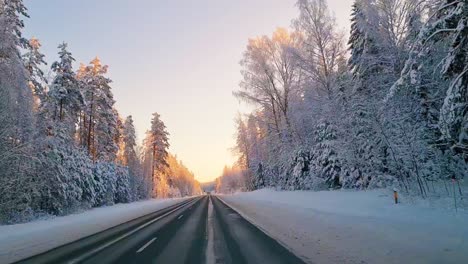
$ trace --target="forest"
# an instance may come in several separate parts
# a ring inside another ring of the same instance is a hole
[[[335,19],[325,0],[297,0],[298,15],[289,28],[279,28],[270,36],[261,36],[250,39],[241,61],[243,79],[234,96],[253,107],[253,112],[238,116],[236,150],[240,160],[231,168],[227,168],[217,182],[217,191],[253,190],[268,187],[284,190],[307,190],[392,188],[419,197],[461,196],[464,177],[467,173],[468,149],[468,2],[464,0],[355,0],[352,7],[350,31],[348,35],[337,26]]]
[[[239,115],[236,121],[236,144],[234,148],[239,160],[230,167],[226,167],[215,183],[217,191],[226,193],[271,188],[282,190],[315,190],[392,188],[410,195],[428,198],[447,196],[462,198],[468,166],[468,4],[465,0],[354,0],[348,32],[339,27],[325,0],[297,0],[298,14],[289,28],[277,28],[272,34],[250,38],[241,59],[241,83],[233,95],[236,99],[251,106],[252,111]],[[133,116],[122,117],[116,108],[107,66],[97,57],[87,64],[78,65],[66,42],[58,44],[58,60],[48,65],[39,39],[23,37],[24,20],[29,18],[27,9],[22,0],[0,0],[0,223],[19,223],[42,217],[64,215],[92,208],[153,198],[176,197],[201,194],[201,188],[194,175],[176,156],[169,153],[169,134],[160,114],[154,112],[143,142],[137,142]]]
[[[159,114],[154,112],[149,129],[142,144],[138,144],[132,116],[122,118],[116,109],[111,86],[112,82],[107,76],[108,68],[97,57],[89,63],[74,69],[76,62],[66,42],[58,45],[59,60],[47,65],[45,56],[40,52],[41,44],[37,38],[26,39],[22,34],[24,19],[28,18],[27,9],[21,0],[0,0],[0,224],[23,222],[42,217],[64,215],[92,208],[120,203],[127,203],[143,199],[187,196],[201,193],[201,189],[193,174],[173,155],[169,153],[169,133]],[[51,69],[51,75],[44,74],[47,68]]]

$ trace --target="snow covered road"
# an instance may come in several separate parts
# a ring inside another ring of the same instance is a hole
[[[393,205],[391,191],[379,190],[362,192],[344,191],[302,192],[279,192],[271,190],[262,190],[254,192],[220,196],[222,199],[248,219],[294,252],[312,263],[468,263],[468,214],[465,210],[456,213],[452,210],[435,209],[425,205],[406,204],[403,198],[403,204]]]

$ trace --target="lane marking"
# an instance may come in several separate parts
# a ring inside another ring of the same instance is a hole
[[[183,216],[184,215],[180,215],[178,218],[179,221]]]
[[[196,198],[186,203],[182,203],[181,205],[176,207],[172,210],[160,216],[155,218],[150,221],[143,224],[115,239],[101,245],[75,258],[70,260],[66,263],[71,264],[79,263],[85,260],[101,251],[114,244],[125,238],[130,236],[135,233],[149,225],[150,225],[159,220],[179,210],[184,207],[194,204],[200,200],[202,198]]]
[[[156,237],[155,237],[152,239],[143,246],[136,252],[139,253],[140,253],[153,242],[158,238]]]
[[[229,208],[235,212],[242,218],[262,232],[271,239],[276,242],[281,246],[283,247],[293,255],[300,259],[305,263],[307,263],[306,259],[299,254],[293,253],[295,252],[290,246],[283,242],[275,236],[259,225],[256,224],[249,216],[245,214],[237,208],[229,204],[221,198],[217,196],[215,197],[217,198],[212,198],[220,202],[223,205],[228,208]]]
[[[207,223],[206,221],[207,229],[206,238],[207,242],[206,251],[205,253],[206,257],[206,263],[209,264],[215,264],[216,262],[215,252],[214,247],[214,234],[213,217],[214,219],[213,212],[213,206],[211,196],[209,196],[208,212]]]

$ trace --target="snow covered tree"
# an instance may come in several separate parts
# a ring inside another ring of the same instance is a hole
[[[290,108],[289,104],[291,96],[297,87],[296,83],[299,77],[299,72],[295,64],[292,53],[290,49],[298,46],[301,41],[300,34],[293,32],[291,33],[287,30],[279,27],[273,34],[271,38],[266,36],[250,39],[243,59],[241,63],[243,67],[243,80],[241,83],[241,90],[235,93],[237,97],[262,109],[268,112],[267,116],[273,118],[269,122],[274,125],[274,132],[280,140],[290,140],[295,136],[293,130],[290,120],[289,112]]]
[[[137,151],[135,131],[131,115],[124,123],[114,106],[115,102],[110,85],[111,80],[106,77],[107,69],[96,57],[88,66],[83,66],[75,73],[72,66],[75,60],[65,43],[59,45],[59,59],[52,64],[52,81],[49,88],[42,68],[46,63],[40,51],[41,43],[35,38],[27,40],[22,37],[23,22],[21,17],[27,17],[27,11],[21,0],[0,0],[0,179],[0,223],[13,223],[31,220],[39,215],[64,215],[92,207],[128,202],[149,197],[149,191],[143,193],[144,177]],[[162,187],[153,193],[163,197],[199,194],[201,190],[192,173],[175,158],[171,168],[168,164],[168,135],[163,122],[156,113],[148,141],[151,148],[150,154],[153,177],[159,183],[147,185]]]
[[[99,59],[95,58],[88,66],[82,66],[78,73],[78,79],[80,82],[82,94],[84,95],[86,106],[80,117],[80,144],[85,147],[94,160],[111,161],[115,160],[118,149],[115,139],[118,132],[117,124],[118,116],[115,111],[114,106],[115,102],[113,96],[110,85],[111,80],[104,76],[107,72],[108,65],[102,65]]]
[[[416,37],[399,80],[392,86],[385,103],[393,107],[387,116],[387,126],[394,126],[387,130],[392,137],[392,150],[397,153],[399,170],[404,172],[403,183],[407,189],[412,189],[412,185],[418,186],[416,189],[424,198],[430,190],[427,181],[433,182],[439,180],[448,180],[452,177],[463,178],[463,176],[453,171],[466,171],[466,144],[465,135],[467,99],[466,76],[466,50],[468,46],[466,39],[467,29],[466,25],[467,5],[464,1],[438,1],[438,8],[429,7],[429,15]]]
[[[24,22],[20,16],[29,17],[27,13],[27,9],[24,5],[22,0],[2,0],[0,7],[0,25],[2,28],[2,43],[5,44],[1,46],[2,50],[1,57],[3,59],[10,59],[14,58],[16,59],[20,59],[20,53],[18,48],[28,49],[28,41],[22,37],[22,30],[24,26]]]
[[[130,176],[128,172],[128,168],[123,167],[111,162],[97,162],[94,167],[94,171],[93,171],[95,182],[95,193],[96,197],[94,206],[112,205],[116,203],[127,203],[132,201],[132,192],[130,184]]]
[[[2,0],[0,7],[0,122],[0,216],[0,221],[9,221],[14,218],[22,220],[28,217],[33,209],[37,192],[37,188],[32,174],[33,166],[31,143],[34,122],[33,107],[33,97],[32,92],[28,85],[28,78],[25,67],[20,55],[20,49],[28,49],[28,41],[22,37],[23,22],[22,16],[27,17],[26,9],[21,0]]]
[[[84,108],[84,99],[80,89],[78,81],[72,67],[72,64],[75,60],[67,49],[68,45],[63,43],[58,46],[59,50],[59,56],[60,60],[53,63],[52,66],[52,70],[55,74],[46,99],[43,104],[41,111],[48,111],[46,118],[59,124],[69,133],[71,139],[75,134],[80,111]]]
[[[168,164],[167,162],[169,143],[168,138],[169,134],[164,123],[161,119],[159,113],[153,113],[153,117],[151,121],[151,129],[147,133],[144,143],[145,147],[145,157],[148,162],[146,164],[149,169],[147,177],[150,181],[151,188],[150,192],[152,196],[164,197],[167,193],[168,189],[172,184],[171,179],[166,179],[165,172],[168,168]]]
[[[464,51],[468,46],[465,40],[467,5],[464,1],[442,1],[441,5],[421,30],[400,78],[391,90],[390,97],[405,87],[411,85],[419,95],[424,114],[433,128],[434,119],[438,120],[438,126],[441,135],[440,141],[460,153],[466,153],[466,106],[467,82],[465,82],[467,70],[464,66],[466,57]],[[437,67],[440,63],[442,66],[441,75],[450,84],[444,85],[442,81],[438,81],[438,85],[434,88],[428,85],[427,68],[433,77],[433,70],[427,66]],[[433,103],[435,95],[445,92],[446,96],[438,109],[434,109],[439,106]],[[424,59],[432,57],[432,66]],[[436,113],[440,113],[438,117],[434,117]]]
[[[83,208],[89,208],[95,204],[95,179],[93,175],[93,164],[86,153],[75,147],[68,132],[62,126],[57,125],[53,135],[45,136],[39,140],[37,148],[39,152],[39,162],[37,172],[37,179],[42,183],[41,194],[41,203],[40,207],[43,212],[55,215],[62,215],[70,213]]]
[[[414,35],[414,26],[417,26],[418,17],[414,15],[420,6],[417,1],[403,0],[355,0],[353,7],[351,30],[349,42],[351,56],[349,62],[351,68],[355,79],[359,80],[356,87],[358,91],[363,91],[372,94],[381,98],[386,95],[385,86],[388,90],[388,85],[393,83],[402,69],[412,40],[411,31]]]
[[[315,146],[312,153],[312,162],[313,172],[317,177],[325,179],[330,188],[338,188],[342,186],[340,177],[341,173],[341,165],[334,145],[336,137],[335,133],[336,133],[331,125],[325,122],[320,124],[316,131],[316,137],[315,141],[318,142]]]
[[[255,112],[245,120],[239,119],[238,123],[236,151],[241,154],[238,163],[242,169],[247,182],[246,187],[250,189],[261,188],[279,181],[287,182],[289,178],[290,164],[290,157],[296,143],[301,141],[300,135],[297,131],[297,124],[293,122],[291,103],[299,95],[302,71],[297,62],[297,52],[303,40],[302,34],[298,32],[291,32],[282,28],[278,28],[271,37],[266,36],[250,39],[241,64],[243,68],[242,72],[243,78],[241,85],[241,90],[236,92],[235,96],[242,100],[255,106]]]
[[[441,34],[451,38],[451,43],[449,51],[446,58],[443,62],[442,75],[451,82],[446,94],[445,100],[440,113],[440,126],[442,137],[455,151],[464,155],[466,161],[468,159],[468,54],[468,4],[464,1],[453,1],[447,0],[445,4],[440,9],[440,19],[426,30],[434,32],[431,34]],[[434,42],[442,36],[433,37]],[[425,41],[432,41],[428,39]]]
[[[23,62],[22,62],[19,49],[21,48],[28,49],[28,41],[22,37],[22,29],[24,24],[20,16],[28,17],[26,10],[21,0],[8,0],[3,3],[0,12],[0,39],[2,39],[2,44],[0,48],[0,71],[2,75],[0,79],[1,83],[2,95],[1,101],[7,110],[3,115],[11,115],[9,117],[11,124],[6,126],[12,132],[10,136],[22,142],[26,141],[30,137],[33,127],[33,119],[32,108],[33,104],[32,93],[27,84],[27,79]]]
[[[340,61],[344,56],[346,51],[343,45],[343,35],[337,31],[335,19],[330,13],[325,0],[299,0],[297,3],[300,13],[299,18],[294,21],[295,26],[299,32],[303,32],[304,40],[298,51],[298,55],[299,64],[306,74],[310,82],[318,83],[316,91],[322,96],[326,96],[330,99],[334,96],[336,85],[337,72]]]
[[[245,181],[244,176],[243,169],[237,166],[233,166],[231,167],[225,166],[223,170],[222,175],[216,179],[215,190],[218,193],[223,193],[228,194],[237,192],[245,190]]]
[[[351,56],[349,60],[349,64],[355,79],[361,80],[365,80],[370,77],[375,73],[378,73],[380,68],[377,61],[376,61],[379,50],[378,43],[378,37],[376,31],[375,25],[370,23],[370,15],[373,19],[377,10],[371,8],[374,6],[364,1],[358,0],[354,2],[351,23],[351,29],[349,41],[348,43]],[[359,91],[366,88],[362,83],[358,83],[357,90]]]
[[[41,45],[38,39],[33,37],[29,41],[28,50],[23,56],[23,60],[25,64],[25,67],[28,73],[28,77],[29,85],[35,97],[36,101],[36,109],[40,102],[45,100],[47,80],[41,67],[42,66],[47,64],[44,59],[44,55],[40,53],[39,48],[40,50]]]
[[[117,203],[128,203],[134,200],[134,190],[132,182],[132,177],[134,177],[129,174],[129,168],[127,167],[117,166],[116,171],[116,188],[114,198],[114,202]]]
[[[434,146],[437,136],[439,113],[444,103],[437,98],[448,85],[434,76],[433,71],[438,67],[437,59],[445,57],[443,44],[432,45],[426,50],[437,51],[425,57],[422,64],[418,64],[408,76],[418,70],[422,70],[415,93],[401,93],[391,102],[387,99],[394,89],[390,89],[404,68],[404,62],[417,47],[419,30],[424,23],[431,20],[432,1],[390,0],[358,0],[354,1],[349,46],[350,58],[346,67],[346,56],[342,43],[342,35],[336,28],[333,16],[329,13],[325,0],[299,0],[297,4],[300,14],[293,24],[299,36],[296,41],[286,42],[285,49],[272,49],[274,40],[265,37],[250,40],[242,62],[243,74],[242,90],[234,95],[258,107],[253,114],[255,121],[250,124],[246,118],[238,125],[236,148],[239,154],[239,162],[245,170],[248,187],[254,189],[260,174],[266,185],[289,189],[314,189],[327,187],[363,188],[391,186],[397,181],[408,186],[408,179],[418,185],[427,185],[431,172],[437,170],[439,165],[429,165],[435,156]],[[287,115],[280,111],[283,94],[281,72],[277,66],[283,63],[289,66],[288,73],[294,72],[292,89],[288,92]],[[286,135],[294,135],[291,141]],[[418,108],[418,99],[423,107]],[[426,186],[420,190],[425,192]]]
[[[246,178],[247,184],[247,188],[250,190],[254,190],[258,189],[257,182],[257,176],[253,169],[251,157],[250,158],[251,152],[251,147],[252,143],[250,142],[246,124],[242,118],[238,116],[237,123],[237,131],[236,146],[235,150],[238,155],[238,159],[237,163],[239,167],[243,170]]]
[[[122,136],[123,146],[123,160],[122,165],[127,166],[129,171],[130,177],[130,183],[132,190],[133,194],[139,196],[138,190],[142,188],[143,181],[143,177],[142,172],[140,165],[140,161],[137,154],[136,134],[132,116],[130,114],[125,120],[123,126]]]
[[[55,75],[49,95],[55,102],[54,118],[56,120],[72,119],[75,123],[77,113],[83,106],[83,97],[79,89],[79,83],[73,70],[72,65],[75,60],[72,55],[68,50],[68,43],[63,43],[58,46],[60,50],[58,54],[61,61],[57,61],[52,64],[52,69]]]
[[[83,96],[79,90],[79,85],[72,67],[74,59],[67,49],[67,44],[63,43],[59,47],[59,56],[60,60],[53,63],[51,68],[55,75],[50,86],[50,90],[41,102],[39,109],[38,132],[36,138],[36,149],[38,153],[37,177],[43,185],[41,189],[41,210],[49,214],[58,215],[68,214],[77,210],[94,206],[96,197],[95,188],[96,183],[93,174],[93,162],[84,151],[75,144],[75,134],[79,114],[84,106]]]
[[[196,195],[201,193],[200,184],[195,180],[194,175],[182,162],[178,160],[176,156],[169,154],[167,159],[169,167],[166,173],[167,177],[172,179],[173,184],[170,186],[169,195],[171,197],[179,197],[183,196]]]
[[[123,126],[123,130],[124,154],[124,160],[123,165],[128,166],[132,170],[136,168],[137,166],[138,159],[136,151],[136,134],[132,116],[131,115],[126,118],[124,123]]]
[[[96,195],[94,207],[95,206],[97,207],[107,205],[113,205],[115,202],[114,197],[116,193],[117,185],[117,180],[118,174],[116,165],[112,163],[108,162],[97,162],[94,167],[93,173],[96,182],[95,189]]]
[[[396,15],[394,8],[397,3],[390,4],[391,0],[356,0],[353,6],[352,21],[350,37],[348,44],[351,55],[349,64],[353,77],[353,90],[350,97],[348,110],[351,114],[344,121],[343,131],[349,130],[351,133],[347,135],[352,140],[344,143],[350,146],[344,148],[343,158],[348,160],[344,163],[349,165],[344,174],[355,179],[353,184],[359,182],[359,188],[366,188],[372,178],[385,173],[386,169],[385,165],[388,158],[386,145],[380,136],[382,131],[379,129],[381,122],[380,104],[392,82],[397,78],[397,63],[393,60],[395,56],[396,39],[391,39],[394,35],[394,29],[387,29],[382,25],[391,23]]]
[[[294,189],[317,189],[325,184],[319,184],[319,178],[327,179],[331,187],[340,186],[340,178],[331,173],[322,173],[329,170],[329,162],[324,160],[330,158],[339,164],[336,150],[331,150],[331,145],[335,144],[336,136],[325,138],[316,136],[323,134],[326,127],[327,132],[334,135],[336,131],[331,124],[339,123],[341,118],[343,92],[340,85],[339,80],[344,71],[346,49],[343,44],[343,35],[338,29],[334,18],[329,11],[326,1],[322,0],[299,0],[297,4],[300,14],[294,22],[296,29],[304,35],[304,40],[297,50],[297,62],[303,71],[303,76],[300,95],[294,102],[293,110],[297,111],[297,130],[302,131],[303,142],[294,148],[291,165],[293,169],[288,169],[289,178],[288,185]]]

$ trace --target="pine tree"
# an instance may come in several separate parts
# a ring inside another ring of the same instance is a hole
[[[124,153],[124,165],[129,167],[131,172],[132,171],[136,172],[136,170],[138,162],[138,157],[136,151],[136,134],[132,116],[131,115],[126,118],[124,123],[123,126],[123,131]]]
[[[28,50],[23,56],[23,60],[25,64],[25,67],[28,73],[28,77],[29,85],[35,97],[37,106],[40,102],[45,100],[46,93],[46,89],[47,81],[43,71],[40,66],[47,65],[44,59],[44,55],[40,53],[39,48],[40,50],[41,45],[38,39],[33,37],[29,41]]]
[[[33,103],[32,93],[27,84],[27,79],[23,62],[22,62],[19,49],[28,49],[28,41],[22,37],[22,31],[24,24],[20,16],[28,17],[26,9],[21,0],[5,0],[3,4],[0,8],[0,38],[2,42],[0,49],[0,73],[3,75],[0,77],[1,101],[7,111],[2,113],[10,124],[6,124],[5,130],[10,130],[9,136],[16,139],[19,142],[24,142],[29,139],[33,128],[33,113],[32,109]]]
[[[178,197],[198,194],[201,192],[200,188],[199,183],[195,180],[194,175],[183,163],[183,162],[178,160],[176,156],[169,154],[167,161],[168,161],[169,167],[166,173],[169,177],[173,179],[173,184],[169,192],[169,197]]]
[[[49,214],[62,215],[70,213],[83,208],[89,208],[95,205],[97,196],[96,189],[97,184],[93,172],[93,162],[85,152],[75,144],[75,135],[79,114],[84,106],[84,100],[79,88],[79,84],[72,67],[74,60],[71,53],[67,49],[67,43],[58,46],[60,60],[53,63],[51,68],[55,75],[49,91],[39,107],[39,132],[37,136],[36,150],[38,150],[40,163],[37,170],[38,176],[44,187],[41,191],[41,209]]]
[[[117,122],[118,116],[114,108],[115,103],[110,85],[111,80],[104,76],[107,72],[108,65],[102,65],[99,59],[95,58],[88,66],[82,66],[78,73],[78,79],[80,82],[82,94],[84,95],[86,106],[80,117],[80,143],[87,149],[93,160],[110,161],[115,160],[118,149],[115,139],[118,132]]]
[[[137,154],[136,147],[137,147],[136,140],[136,134],[132,116],[130,114],[125,120],[123,126],[122,136],[123,144],[123,165],[128,167],[129,172],[130,176],[130,183],[132,190],[133,194],[140,196],[138,193],[142,186],[142,181],[143,181],[141,168],[140,167],[140,162]]]
[[[50,91],[48,94],[48,100],[43,107],[48,113],[49,120],[53,120],[62,125],[67,130],[71,137],[74,136],[80,112],[84,106],[84,99],[79,88],[79,84],[72,67],[72,64],[75,60],[72,55],[67,49],[68,45],[63,43],[58,46],[59,50],[59,55],[60,61],[57,61],[52,64],[52,71],[56,74],[51,84]]]
[[[464,1],[457,1],[447,0],[444,6],[440,8],[441,18],[431,29],[436,34],[440,31],[448,32],[449,37],[451,37],[451,43],[449,53],[444,61],[444,65],[442,71],[443,76],[451,82],[442,107],[440,115],[440,127],[442,134],[442,138],[457,152],[462,153],[468,161],[468,54],[468,19],[468,4]]]
[[[371,0],[356,0],[353,6],[352,21],[350,37],[348,44],[351,55],[348,63],[352,73],[354,82],[354,90],[350,99],[350,108],[351,114],[346,121],[351,136],[350,146],[346,148],[344,157],[348,160],[349,166],[348,171],[356,171],[352,174],[357,176],[356,180],[364,183],[365,187],[375,172],[375,165],[380,162],[376,157],[376,153],[380,147],[376,139],[377,132],[374,125],[376,118],[378,101],[384,93],[382,79],[382,74],[385,74],[381,63],[382,49],[377,27],[379,20],[377,11],[375,8],[375,1]]]
[[[4,29],[0,32],[3,45],[1,47],[2,52],[0,54],[0,59],[20,59],[20,52],[18,48],[28,49],[28,41],[22,37],[22,30],[24,27],[24,23],[20,16],[28,17],[27,9],[24,5],[22,0],[3,0],[0,6],[0,26]]]
[[[96,185],[95,178],[93,174],[93,164],[86,153],[75,147],[71,136],[58,120],[52,123],[54,133],[38,138],[37,147],[36,147],[39,152],[39,161],[36,178],[42,183],[41,196],[41,210],[52,215],[62,215],[70,213],[83,208],[89,208],[95,204],[96,194]]]
[[[3,0],[0,6],[0,120],[0,199],[0,221],[9,221],[15,218],[20,221],[25,220],[34,208],[37,194],[37,186],[32,175],[33,167],[33,154],[31,144],[34,120],[33,109],[33,96],[28,84],[28,79],[26,75],[26,70],[20,56],[20,49],[28,49],[28,42],[22,36],[23,22],[21,16],[27,17],[27,11],[21,0]]]
[[[239,156],[237,163],[238,166],[244,171],[247,183],[247,190],[255,190],[259,188],[257,185],[257,176],[254,169],[255,165],[252,163],[251,154],[251,148],[252,143],[250,142],[248,129],[243,119],[239,116],[237,120],[237,126],[236,150]]]
[[[312,154],[313,170],[319,177],[324,179],[330,188],[338,188],[342,186],[342,183],[340,178],[341,172],[341,166],[334,144],[336,137],[335,132],[332,126],[326,122],[324,122],[317,127],[316,134],[316,138],[315,140],[317,143]]]
[[[466,109],[468,104],[467,99],[467,90],[468,80],[466,64],[467,60],[466,52],[468,48],[466,19],[468,7],[464,1],[445,0],[441,2],[440,6],[422,29],[419,34],[403,70],[400,78],[391,89],[388,98],[392,97],[400,90],[406,88],[413,88],[420,98],[422,112],[430,129],[438,128],[440,133],[431,133],[440,136],[439,145],[443,144],[464,155],[468,152],[467,147],[467,120]],[[448,83],[448,87],[440,80],[435,79],[432,67],[423,67],[423,65],[437,67],[442,59],[442,68],[441,75]],[[441,93],[447,94],[439,106],[435,99]],[[430,58],[429,64],[427,58]]]
[[[385,100],[386,108],[384,124],[392,158],[389,163],[391,173],[395,175],[407,190],[415,189],[422,197],[426,197],[430,189],[427,182],[451,178],[447,173],[447,168],[458,166],[459,157],[455,157],[453,152],[449,151],[450,147],[457,152],[463,153],[463,148],[457,146],[456,140],[452,141],[444,133],[445,117],[443,108],[447,105],[450,89],[456,79],[457,74],[453,75],[447,74],[447,66],[452,64],[449,61],[455,58],[451,52],[456,42],[457,29],[461,29],[457,21],[463,17],[458,1],[439,1],[440,8],[429,8],[431,14],[423,25],[421,16],[414,14],[416,21],[409,20],[409,29],[408,37],[412,43],[408,53],[408,57],[399,79],[391,88]],[[463,120],[463,111],[449,115]],[[442,66],[442,74],[437,74],[437,70]],[[462,46],[457,46],[455,50],[463,50]],[[463,107],[463,103],[458,102],[456,105]],[[460,90],[456,92],[457,96],[461,95]]]
[[[150,172],[151,188],[151,192],[153,195],[162,196],[166,195],[168,186],[166,185],[168,184],[167,179],[163,176],[168,167],[167,161],[169,144],[168,139],[169,134],[164,123],[161,119],[159,113],[153,113],[153,117],[151,123],[151,129],[147,132],[147,136],[145,142],[146,150],[147,154],[150,158],[150,164],[151,168]],[[171,183],[169,180],[169,186]]]
[[[354,2],[352,9],[351,18],[351,30],[349,39],[348,43],[351,56],[349,60],[350,65],[355,78],[357,78],[360,71],[360,65],[361,65],[360,61],[365,48],[364,46],[366,41],[365,37],[365,33],[362,27],[362,22],[365,18],[362,10],[358,2]]]

